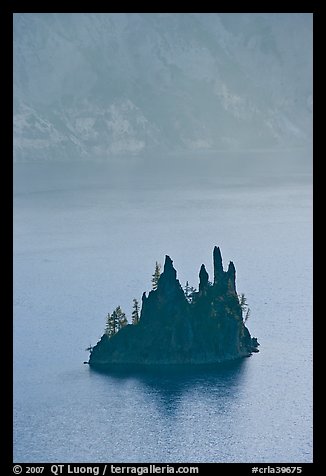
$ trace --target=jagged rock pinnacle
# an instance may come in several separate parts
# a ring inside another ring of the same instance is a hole
[[[236,287],[235,283],[236,279],[236,272],[234,264],[231,260],[228,266],[227,275],[228,279],[231,283],[232,290],[233,289],[236,293]]]
[[[209,276],[207,272],[204,264],[202,264],[200,269],[199,276],[199,281],[200,279],[199,286],[199,291],[201,291],[207,288],[208,286],[208,282]]]
[[[164,269],[163,273],[166,280],[176,280],[176,271],[173,266],[173,262],[169,256],[167,254],[165,257]]]
[[[222,277],[224,272],[223,271],[222,257],[221,255],[220,248],[215,246],[213,252],[213,257],[214,277],[214,284],[215,284],[220,281],[221,277]]]

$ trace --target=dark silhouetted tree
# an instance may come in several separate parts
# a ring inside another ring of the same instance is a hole
[[[197,293],[196,287],[195,289],[192,285],[189,289],[189,292],[188,301],[191,302],[193,301],[196,291]]]
[[[140,307],[139,309],[139,304],[138,300],[134,298],[133,301],[132,321],[133,326],[134,325],[138,324],[140,316],[139,317],[139,313]]]
[[[249,307],[248,306],[244,319],[244,323],[249,319],[250,315],[251,312]]]
[[[241,306],[242,311],[245,311],[246,310],[248,306],[246,297],[245,296],[243,292],[242,294],[238,295],[239,301],[240,306]]]
[[[118,306],[113,313],[116,324],[116,331],[117,333],[120,329],[128,324],[128,321],[125,314],[122,310],[120,306]]]
[[[105,333],[109,338],[116,334],[120,329],[128,324],[128,321],[125,314],[122,310],[120,306],[118,306],[113,312],[111,315],[108,312],[106,323]]]
[[[184,288],[184,293],[187,300],[191,303],[193,299],[194,294],[196,291],[196,290],[193,286],[189,286],[189,282],[187,281]]]
[[[156,261],[155,266],[155,270],[153,275],[152,276],[152,286],[153,290],[156,290],[157,288],[158,283],[161,273],[161,264]]]
[[[189,298],[190,288],[188,280],[187,280],[184,288],[184,292],[185,296],[187,299]]]
[[[248,305],[247,300],[243,292],[238,296],[239,300],[239,303],[242,310],[243,318],[244,322],[245,322],[249,319],[250,315],[250,309]]]
[[[116,333],[115,326],[114,317],[108,313],[107,315],[106,322],[105,333],[109,338]]]

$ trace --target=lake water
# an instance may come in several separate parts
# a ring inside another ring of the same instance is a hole
[[[136,162],[129,168],[115,168],[102,164],[16,164],[14,170],[14,462],[311,462],[312,456],[312,200],[310,173],[299,168],[284,170],[256,168],[254,172],[237,167],[225,173],[197,162],[184,176],[169,163],[169,169],[140,166]],[[89,359],[85,347],[97,342],[104,329],[106,314],[120,304],[130,318],[133,297],[140,299],[143,291],[148,291],[156,260],[163,263],[165,254],[171,255],[182,285],[187,280],[197,288],[200,264],[204,263],[212,274],[212,252],[214,245],[220,246],[225,267],[233,259],[237,272],[237,290],[246,294],[252,312],[247,326],[261,344],[260,353],[220,370],[165,373],[154,371],[145,373],[106,375],[91,370],[83,361]]]

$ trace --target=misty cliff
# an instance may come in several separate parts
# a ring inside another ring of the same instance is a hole
[[[64,160],[121,157],[161,151],[203,151],[232,149],[304,146],[311,140],[312,88],[312,14],[242,13],[235,14],[157,13],[108,14],[58,13],[15,13],[14,18],[14,156],[16,160]]]
[[[109,338],[105,333],[90,353],[89,363],[93,368],[109,368],[118,364],[134,365],[213,364],[248,356],[253,352],[258,352],[258,343],[256,338],[252,338],[243,320],[242,311],[236,289],[234,264],[230,262],[227,271],[223,271],[222,260],[219,248],[215,247],[213,252],[214,266],[214,281],[210,282],[209,277],[204,265],[201,266],[199,277],[199,290],[189,295],[185,294],[177,278],[173,263],[168,255],[165,260],[164,269],[158,281],[156,290],[150,291],[148,296],[143,293],[141,314],[138,324],[126,326]]]

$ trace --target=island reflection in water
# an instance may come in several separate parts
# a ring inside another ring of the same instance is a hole
[[[123,388],[130,386],[142,395],[146,403],[154,402],[158,411],[167,416],[176,416],[183,405],[183,401],[194,398],[196,402],[195,407],[200,407],[200,399],[214,401],[218,406],[218,411],[223,411],[225,399],[236,400],[243,380],[246,373],[247,358],[221,364],[197,366],[157,366],[140,368],[123,366],[119,368],[113,368],[107,371],[90,368],[90,373],[101,377],[110,387],[114,386]]]

